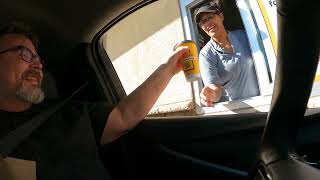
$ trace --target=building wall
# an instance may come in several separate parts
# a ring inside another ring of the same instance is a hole
[[[147,6],[128,16],[118,23],[107,32],[104,38],[104,46],[118,74],[127,94],[131,92],[140,84],[162,63],[166,62],[175,44],[185,39],[184,36],[178,0],[161,0]],[[156,103],[150,114],[156,114],[193,109],[191,84],[186,81],[183,73],[178,73],[171,81]]]

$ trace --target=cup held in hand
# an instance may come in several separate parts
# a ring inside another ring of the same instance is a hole
[[[190,40],[185,40],[175,46],[174,49],[178,48],[179,47],[189,47],[189,52],[184,58],[182,61],[182,67],[187,81],[190,82],[199,80],[201,76],[200,75],[199,63],[198,56],[197,48],[195,42]]]

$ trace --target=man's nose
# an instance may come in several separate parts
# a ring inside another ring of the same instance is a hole
[[[210,25],[213,23],[211,19],[210,20],[206,20],[204,23],[204,24],[207,28],[209,24]]]
[[[32,68],[42,69],[43,67],[43,65],[40,59],[34,59],[30,64]]]

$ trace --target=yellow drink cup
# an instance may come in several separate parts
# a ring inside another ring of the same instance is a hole
[[[190,82],[199,80],[201,76],[200,75],[199,63],[198,56],[197,48],[195,42],[190,40],[185,40],[175,46],[174,49],[178,48],[179,47],[189,47],[189,52],[187,56],[182,60],[182,67],[187,81]]]

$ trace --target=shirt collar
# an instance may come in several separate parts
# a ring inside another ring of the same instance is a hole
[[[238,48],[239,43],[238,42],[237,38],[233,35],[235,34],[229,31],[227,31],[227,35],[230,42],[233,48],[234,52],[235,53]],[[218,45],[211,37],[210,40],[213,45],[213,48],[217,51],[221,53],[224,53],[225,52],[223,48]]]

